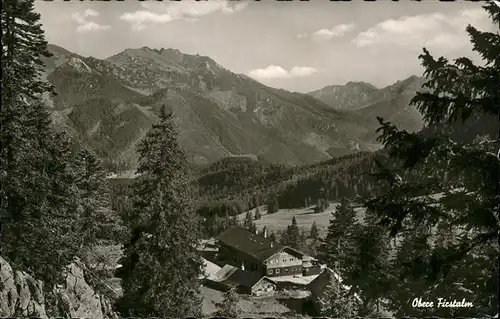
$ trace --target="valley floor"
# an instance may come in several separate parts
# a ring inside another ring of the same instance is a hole
[[[261,212],[262,218],[254,221],[258,229],[262,229],[264,226],[270,232],[277,232],[285,230],[291,223],[293,217],[296,218],[299,229],[306,231],[310,230],[315,221],[321,235],[325,234],[333,212],[335,212],[335,207],[340,204],[337,202],[332,202],[324,212],[315,214],[314,211],[315,204],[307,208],[291,209],[281,209],[273,214],[267,214],[267,207],[263,206],[259,207],[259,211]],[[358,215],[358,220],[362,220],[364,215],[365,208],[355,208]],[[246,213],[243,213],[237,216],[241,223],[244,221]]]

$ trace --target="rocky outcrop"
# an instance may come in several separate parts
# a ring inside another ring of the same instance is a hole
[[[56,301],[56,313],[50,315],[52,316],[98,318],[118,318],[117,314],[112,311],[112,301],[95,291],[93,287],[88,284],[85,278],[85,266],[78,260],[68,266],[64,274],[65,281],[53,289]],[[47,313],[43,282],[22,271],[17,271],[4,259],[0,256],[0,317],[10,317],[14,316],[31,317],[38,317],[47,318]]]
[[[24,272],[13,270],[11,266],[7,261],[0,257],[0,317],[21,316],[25,317],[29,316],[46,317],[44,296],[43,291],[43,283]]]

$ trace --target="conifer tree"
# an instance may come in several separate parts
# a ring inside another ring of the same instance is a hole
[[[238,226],[236,227],[240,226],[240,221],[238,219],[237,215],[233,215],[231,218],[231,223],[229,223],[233,226]]]
[[[260,212],[259,207],[256,207],[255,209],[254,216],[255,220],[257,220],[261,219],[262,216]]]
[[[2,236],[1,240],[4,255],[20,268],[29,271],[38,278],[45,281],[45,286],[50,288],[53,283],[58,280],[62,270],[78,252],[78,225],[80,217],[80,204],[79,193],[75,180],[75,167],[71,144],[64,133],[56,132],[52,126],[50,115],[42,104],[41,97],[43,93],[53,93],[52,87],[41,79],[40,75],[43,66],[40,56],[50,56],[40,23],[40,15],[34,12],[34,0],[14,0],[2,3],[1,19],[2,29],[2,49],[1,56],[2,78],[0,125],[1,148],[0,153],[0,169],[1,187],[0,192]]]
[[[345,279],[346,284],[351,285],[355,291],[361,291],[363,302],[363,310],[370,312],[376,311],[377,313],[381,310],[382,302],[382,298],[390,292],[393,277],[391,269],[390,246],[390,239],[384,228],[378,224],[379,220],[378,216],[368,211],[365,216],[365,223],[355,235],[355,246],[357,249],[354,256],[355,257],[351,264],[345,266],[341,266],[341,269],[349,269],[350,273],[349,272]]]
[[[274,232],[270,232],[272,233],[269,235],[269,240],[273,242],[277,242],[276,234]]]
[[[491,314],[492,305],[494,305],[494,297],[498,281],[499,268],[491,267],[490,261],[495,258],[495,250],[489,245],[484,246],[479,250],[465,255],[463,259],[448,269],[448,276],[430,286],[427,276],[421,276],[433,256],[427,253],[436,247],[441,250],[449,245],[453,245],[457,238],[444,231],[447,227],[441,226],[433,230],[421,225],[416,226],[406,231],[401,243],[397,247],[397,253],[391,268],[394,273],[394,279],[391,291],[388,295],[389,307],[397,317],[407,316],[418,317],[432,316],[447,317],[471,317]],[[429,300],[437,300],[441,298],[460,301],[464,299],[473,303],[474,307],[452,308],[443,307],[435,308],[418,308],[412,307],[412,302],[415,297],[415,291],[419,291]]]
[[[250,230],[252,226],[253,220],[252,216],[251,211],[247,211],[244,221],[243,226],[245,229]]]
[[[314,210],[315,213],[321,213],[325,211],[328,206],[328,201],[324,199],[319,198],[315,207]]]
[[[267,207],[267,214],[271,214],[276,213],[279,209],[279,205],[277,197],[273,194],[268,198]]]
[[[197,250],[199,239],[199,230],[196,216],[187,199],[188,182],[184,173],[185,154],[178,144],[177,133],[174,128],[171,115],[167,115],[162,107],[159,123],[155,124],[139,146],[139,163],[137,171],[140,176],[134,184],[134,209],[130,217],[132,233],[131,240],[125,248],[121,277],[124,294],[120,304],[121,313],[126,316],[161,317],[182,317],[199,315],[201,307],[199,296],[200,283],[198,279],[202,271],[202,261]]]
[[[255,223],[253,222],[252,221],[248,230],[253,233],[256,233],[257,231],[257,227]]]
[[[332,214],[326,236],[320,248],[320,254],[329,267],[336,270],[343,276],[351,276],[353,269],[353,261],[357,253],[357,246],[356,237],[360,230],[356,217],[356,213],[347,199],[343,198]]]
[[[309,237],[313,239],[313,240],[317,240],[319,235],[318,230],[318,228],[315,221],[314,221],[311,227],[310,233]]]
[[[300,233],[295,216],[292,219],[292,224],[288,226],[281,239],[281,243],[286,246],[288,246],[295,249],[299,249],[300,239]]]
[[[348,290],[344,288],[334,274],[330,274],[328,282],[321,295],[316,302],[318,306],[319,314],[324,317],[344,319],[352,318],[356,316],[359,309],[359,305],[354,295]]]
[[[415,291],[418,291],[425,295],[427,301],[430,288],[424,277],[420,276],[419,272],[422,271],[419,267],[425,267],[426,254],[430,249],[429,241],[430,233],[425,227],[421,227],[418,231],[407,233],[398,246],[396,256],[394,260],[395,276],[394,284],[392,288],[392,293],[388,294],[389,298],[389,308],[394,311],[396,316],[405,315],[431,315],[437,309],[426,309],[416,308],[412,306],[412,302],[415,297]]]
[[[383,216],[382,222],[393,235],[405,231],[407,225],[424,224],[431,228],[441,223],[452,225],[456,240],[454,244],[444,247],[439,244],[429,251],[425,266],[419,268],[430,285],[445,280],[452,268],[465,260],[469,254],[476,254],[487,245],[497,254],[497,258],[491,259],[489,263],[498,269],[500,262],[500,207],[498,178],[500,169],[500,158],[498,151],[500,144],[499,128],[500,74],[500,35],[498,31],[500,20],[500,8],[492,2],[484,6],[492,20],[493,32],[481,31],[469,25],[466,29],[474,50],[484,60],[480,66],[467,57],[460,57],[451,62],[442,56],[436,60],[426,48],[419,57],[425,70],[426,81],[424,87],[428,92],[418,92],[411,102],[423,115],[427,128],[424,132],[412,133],[402,130],[380,118],[379,137],[396,168],[383,167],[377,175],[388,187],[388,192],[368,201],[365,206]],[[500,294],[497,290],[495,300],[490,309],[498,309]],[[444,191],[444,196],[440,198],[429,196]],[[481,137],[467,136],[473,132]],[[478,295],[481,288],[475,288]],[[410,178],[416,174],[420,178]],[[469,230],[464,234],[463,229]]]
[[[94,153],[84,148],[77,153],[76,164],[78,169],[76,182],[79,190],[82,203],[82,214],[80,222],[81,226],[80,247],[91,246],[100,242],[119,242],[120,238],[123,239],[124,228],[118,215],[112,208],[111,197],[107,179],[108,173],[104,168],[102,162],[98,159]]]
[[[224,293],[222,301],[216,304],[216,305],[219,310],[217,311],[217,315],[219,316],[223,316],[229,318],[236,318],[238,315],[238,303],[239,299],[235,288],[233,287]]]

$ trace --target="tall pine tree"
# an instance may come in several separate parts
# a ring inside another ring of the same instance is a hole
[[[254,212],[254,216],[255,220],[257,220],[261,219],[262,216],[260,212],[259,207],[256,207]]]
[[[272,214],[276,213],[279,209],[279,203],[276,194],[272,194],[268,197],[267,202],[267,214]]]
[[[217,315],[226,317],[231,318],[236,318],[238,315],[238,304],[239,298],[235,288],[231,287],[229,290],[224,293],[223,298],[220,302],[216,304],[217,308],[218,308]]]
[[[118,215],[112,208],[111,198],[109,186],[107,178],[108,173],[104,168],[102,163],[93,152],[84,148],[78,152],[76,162],[79,169],[76,182],[79,189],[82,203],[81,234],[80,238],[81,242],[81,247],[105,243],[120,243],[120,239],[123,239],[124,228],[122,225],[121,219]]]
[[[288,226],[281,239],[281,244],[288,246],[295,249],[299,249],[300,243],[301,245],[300,238],[301,238],[300,233],[295,216],[292,219],[292,224]]]
[[[356,213],[347,199],[343,198],[332,214],[326,237],[323,241],[320,250],[320,256],[332,269],[336,269],[343,276],[350,276],[353,270],[353,260],[357,252],[356,237],[360,230],[360,227],[357,221]]]
[[[352,318],[357,315],[359,308],[359,303],[355,296],[348,290],[344,288],[341,282],[336,278],[334,274],[330,273],[328,282],[321,295],[316,302],[319,315],[326,317],[344,319]]]
[[[2,51],[1,55],[2,77],[2,106],[0,115],[1,125],[0,177],[1,181],[0,199],[1,205],[2,243],[3,253],[17,266],[32,273],[39,278],[45,281],[45,287],[51,289],[54,282],[58,280],[62,270],[78,252],[79,248],[81,203],[76,182],[76,168],[72,151],[72,145],[64,133],[56,132],[52,126],[51,118],[41,101],[41,95],[46,92],[53,92],[51,86],[43,81],[40,76],[43,66],[40,56],[50,56],[39,21],[40,15],[34,12],[32,0],[14,0],[2,3],[1,19],[2,29]]]
[[[316,222],[314,221],[311,227],[310,233],[309,236],[314,241],[318,240],[319,232]]]
[[[198,279],[203,270],[201,258],[197,251],[199,233],[197,217],[189,202],[187,195],[188,181],[184,173],[184,166],[186,162],[185,154],[178,144],[176,131],[172,122],[172,115],[168,116],[162,107],[159,123],[155,124],[139,146],[139,163],[137,171],[140,175],[134,185],[134,207],[131,219],[132,237],[125,250],[121,276],[124,293],[120,306],[122,315],[148,317],[176,317],[195,316],[200,314],[201,301],[199,297],[200,283]]]
[[[500,185],[498,181],[500,172],[500,155],[498,151],[500,144],[500,91],[497,86],[500,81],[500,35],[498,28],[500,21],[500,8],[492,2],[484,7],[492,19],[494,32],[481,31],[469,25],[466,29],[474,50],[483,60],[482,66],[465,57],[457,58],[451,63],[444,57],[435,59],[426,48],[419,57],[425,70],[427,92],[418,92],[411,102],[421,112],[428,127],[424,132],[412,133],[402,130],[380,118],[380,139],[396,168],[384,170],[377,175],[388,185],[388,191],[383,195],[368,201],[365,206],[383,216],[382,222],[394,235],[405,230],[405,225],[422,224],[432,228],[444,223],[451,226],[456,240],[454,244],[443,246],[438,243],[428,253],[425,266],[419,268],[430,285],[446,280],[454,266],[459,264],[471,254],[479,254],[484,247],[490,247],[491,252],[484,256],[498,255],[489,262],[497,270],[500,263]],[[498,309],[500,294],[497,290],[495,302],[490,309]],[[429,196],[446,190],[441,198]],[[476,288],[476,293],[481,294],[481,288]],[[410,178],[418,174],[418,179]]]
[[[355,291],[361,292],[361,297],[363,300],[363,308],[364,314],[370,314],[374,313],[379,314],[385,301],[384,298],[390,291],[393,277],[391,269],[390,238],[383,227],[378,224],[380,219],[377,215],[369,211],[365,214],[364,224],[355,236],[355,242],[356,252],[352,261],[352,265],[342,266],[342,268],[347,267],[350,272],[345,279],[346,284],[351,285]]]

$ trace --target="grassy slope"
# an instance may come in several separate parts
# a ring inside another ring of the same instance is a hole
[[[320,236],[324,234],[328,226],[333,213],[335,212],[335,207],[340,203],[336,202],[331,202],[328,208],[324,212],[316,214],[314,212],[314,206],[306,208],[294,209],[281,209],[277,212],[273,214],[267,214],[267,209],[265,205],[258,208],[263,217],[260,219],[255,221],[256,227],[260,230],[264,227],[271,232],[277,232],[285,230],[291,223],[293,217],[296,218],[299,229],[303,230],[308,232],[311,228],[313,223],[315,222],[320,232]],[[365,209],[363,208],[356,208],[358,221],[362,221]],[[238,214],[238,219],[242,222],[244,221],[246,213]]]

